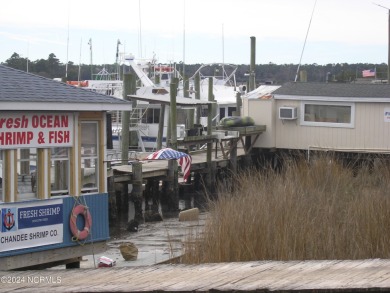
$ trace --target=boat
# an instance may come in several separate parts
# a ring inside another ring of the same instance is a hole
[[[126,65],[131,67],[139,79],[136,95],[140,96],[169,95],[171,81],[176,77],[179,81],[177,96],[193,99],[198,98],[202,101],[208,101],[210,77],[213,84],[213,93],[214,99],[217,103],[217,108],[213,117],[213,124],[217,124],[224,117],[237,115],[237,93],[245,93],[246,86],[237,86],[235,76],[237,66],[230,64],[220,64],[216,63],[204,64],[188,79],[189,89],[187,93],[184,92],[183,79],[175,64],[159,64],[156,58],[146,59],[137,59],[131,54],[120,54],[120,65]],[[138,138],[137,144],[129,147],[143,151],[156,149],[161,107],[159,104],[150,104],[139,100],[130,115],[131,131],[136,131]],[[67,82],[70,84],[104,94],[115,96],[123,99],[123,81],[119,79],[119,75],[111,74],[104,69],[93,78],[95,79],[78,82]],[[120,142],[122,130],[121,112],[111,113],[113,148],[120,149]],[[185,110],[178,109],[178,113],[177,135],[179,139],[188,135],[189,123]],[[207,111],[200,108],[196,112],[196,121],[203,127],[207,127]],[[164,114],[165,118],[162,143],[166,147],[166,140],[169,112]],[[195,94],[195,79],[198,74],[200,78],[199,96]]]
[[[199,69],[194,74],[189,80],[194,84],[196,74],[200,74],[200,99],[206,101],[208,100],[209,83],[209,79],[212,78],[214,100],[217,102],[217,107],[216,114],[213,118],[216,124],[225,117],[239,115],[240,109],[237,109],[237,95],[246,94],[246,85],[237,85],[235,74],[238,68],[238,65],[228,64],[211,63],[201,65]],[[207,117],[206,113],[201,113],[200,124],[207,126]],[[215,73],[212,75],[203,74],[205,71]]]

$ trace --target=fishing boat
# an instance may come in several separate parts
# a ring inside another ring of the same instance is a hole
[[[209,82],[211,78],[213,90],[213,99],[218,105],[213,117],[213,124],[217,123],[226,116],[234,116],[237,112],[237,93],[245,93],[246,86],[237,86],[235,76],[237,66],[229,64],[221,64],[213,63],[201,65],[197,71],[188,79],[188,92],[184,91],[183,79],[176,65],[158,63],[156,58],[137,60],[134,56],[121,54],[120,65],[130,66],[139,79],[136,95],[140,96],[169,95],[171,81],[176,77],[179,81],[177,96],[204,101],[209,99]],[[138,137],[137,144],[129,147],[136,149],[144,150],[156,150],[161,108],[160,104],[151,104],[147,102],[138,101],[130,115],[131,131],[135,131]],[[71,84],[101,93],[123,98],[123,81],[119,79],[119,75],[111,74],[104,69],[93,78],[95,79],[79,82],[69,82]],[[114,149],[120,149],[120,144],[122,129],[121,112],[111,113],[112,135]],[[187,117],[185,110],[178,109],[177,138],[182,138],[187,135],[190,122]],[[203,127],[207,127],[207,109],[197,108],[194,119]],[[162,144],[166,147],[166,138],[169,113],[169,109],[166,109],[165,117]],[[197,74],[200,78],[199,94],[195,89],[195,82]]]

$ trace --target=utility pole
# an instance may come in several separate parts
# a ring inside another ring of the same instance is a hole
[[[121,45],[121,43],[119,39],[117,41],[116,56],[116,60],[115,64],[117,68],[117,78],[115,79],[120,80],[120,66],[118,61],[119,57],[119,45]]]

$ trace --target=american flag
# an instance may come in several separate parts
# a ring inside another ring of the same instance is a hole
[[[363,70],[362,72],[362,76],[365,77],[375,77],[376,72],[375,69],[371,69],[367,70]]]
[[[146,157],[146,160],[154,160],[171,159],[175,159],[180,161],[178,162],[181,167],[183,173],[183,177],[184,181],[186,181],[190,174],[190,170],[192,161],[192,157],[188,154],[174,150],[170,148],[164,148],[153,153]]]

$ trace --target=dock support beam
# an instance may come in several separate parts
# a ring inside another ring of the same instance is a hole
[[[163,215],[169,217],[173,217],[178,215],[179,208],[178,181],[178,164],[176,160],[168,160],[168,174],[167,179],[163,181],[163,185],[160,203],[161,203],[161,207]]]
[[[131,193],[130,200],[133,202],[134,206],[134,221],[138,222],[139,223],[143,223],[144,221],[143,213],[142,208],[143,194],[143,190],[142,183],[143,185],[142,168],[142,164],[139,162],[132,162],[133,179],[132,183],[133,187]]]
[[[152,178],[148,179],[146,184],[145,191],[145,222],[150,222],[159,221],[163,220],[159,212],[159,193],[160,195],[159,186],[159,180]]]
[[[212,142],[208,142],[207,145],[207,165],[209,168],[207,175],[206,183],[207,185],[208,190],[211,190],[213,185],[213,181],[212,162]],[[214,112],[216,105],[209,103],[208,106],[208,118],[207,131],[207,135],[212,135],[212,119],[214,115]],[[208,101],[212,102],[214,101],[213,88],[213,79],[211,76],[209,79],[209,84]]]

